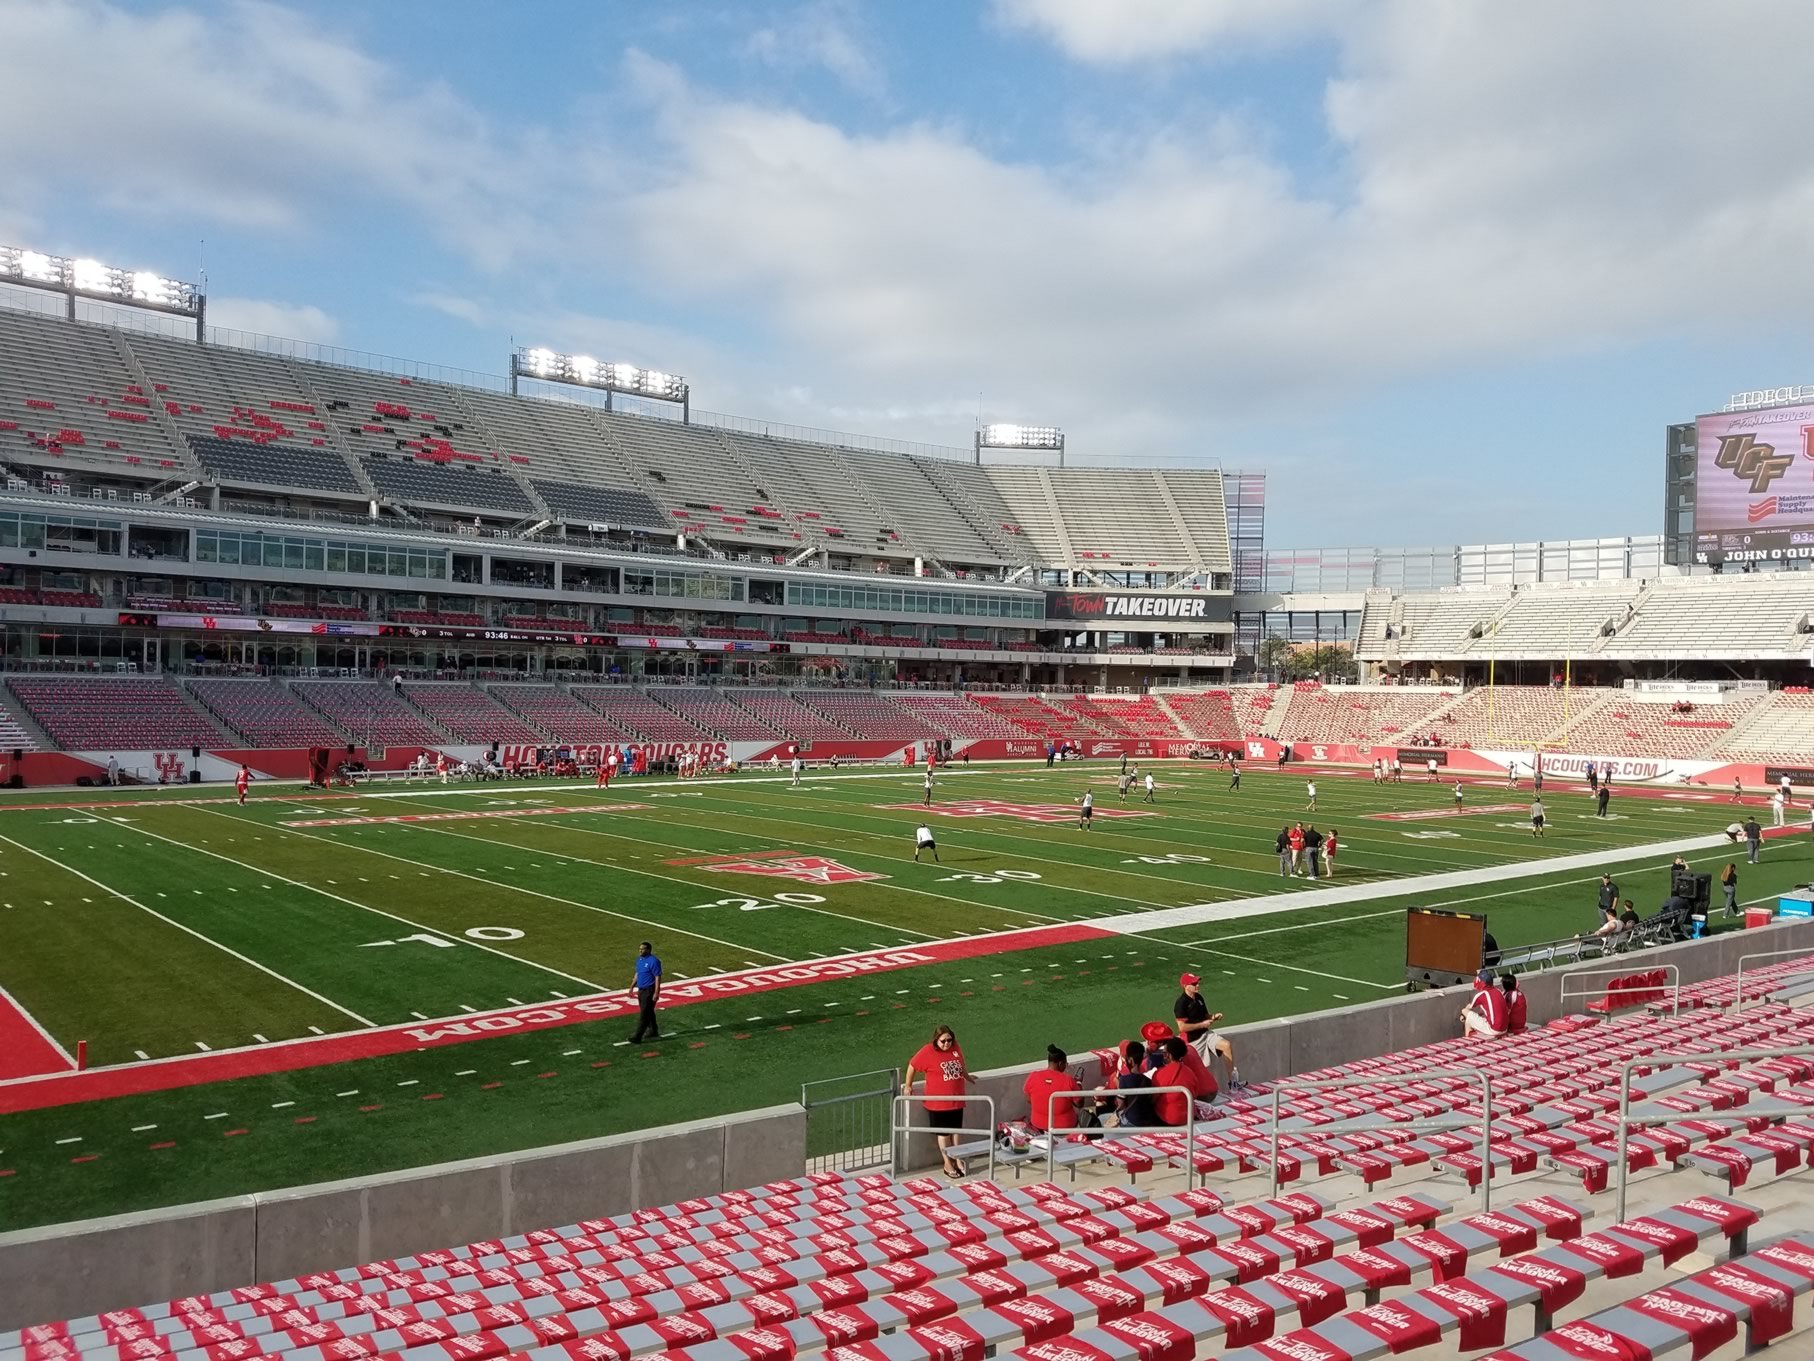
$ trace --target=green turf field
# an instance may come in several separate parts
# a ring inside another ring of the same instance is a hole
[[[1186,921],[1027,950],[1010,938],[970,957],[672,1009],[661,1044],[627,1046],[634,1019],[617,1018],[297,1071],[0,1116],[0,1229],[285,1185],[590,1136],[795,1099],[802,1082],[901,1064],[940,1018],[958,1026],[974,1068],[1026,1061],[1054,1041],[1075,1052],[1111,1043],[1168,1011],[1180,969],[1202,971],[1211,1003],[1234,1024],[1391,995],[1402,989],[1404,908],[1411,903],[1486,912],[1502,947],[1591,928],[1596,868],[1505,878],[1521,862],[1681,841],[1719,831],[1735,816],[1729,805],[1618,794],[1603,821],[1580,789],[1548,789],[1549,835],[1534,841],[1525,814],[1531,793],[1470,783],[1458,817],[1450,784],[1375,786],[1363,775],[1318,775],[1319,811],[1305,812],[1304,775],[1249,770],[1238,793],[1210,767],[1159,766],[1156,803],[1119,802],[1113,766],[959,768],[940,775],[930,815],[944,863],[911,860],[922,786],[917,772],[823,774],[796,790],[770,775],[678,783],[378,787],[331,799],[263,790],[242,810],[218,790],[147,792],[123,807],[51,807],[30,792],[0,801],[0,985],[68,1049],[86,1039],[92,1064],[112,1066],[624,990],[638,940],[654,940],[671,982],[780,963],[1202,904]],[[1388,885],[1358,899],[1297,909],[1292,900],[1329,885],[1280,878],[1272,838],[1286,819],[1341,830],[1337,887]],[[1690,853],[1703,868],[1739,859],[1747,901],[1811,877],[1814,847],[1799,837],[1770,844],[1756,869],[1725,848]],[[1624,892],[1648,913],[1665,896],[1667,852],[1616,867]],[[1027,819],[1024,807],[1068,809],[1087,787],[1097,794],[1096,827]],[[1392,882],[1460,870],[1485,872],[1441,892]],[[790,856],[821,867],[798,880],[751,870]],[[980,800],[992,816],[957,815]]]

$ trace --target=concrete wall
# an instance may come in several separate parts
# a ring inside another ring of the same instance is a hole
[[[798,1176],[806,1166],[806,1116],[798,1106],[782,1106],[733,1117],[359,1179],[0,1235],[0,1328],[11,1328],[488,1238]],[[1465,989],[1391,997],[1333,1011],[1227,1028],[1248,1081],[1263,1081],[1454,1037]],[[1814,950],[1814,920],[1739,932],[1619,957],[1621,973],[1665,963],[1679,965],[1685,985],[1734,972],[1743,954],[1776,949]],[[995,1098],[997,1121],[1026,1115],[1022,1084],[1032,1065],[981,1073],[975,1091]],[[1523,976],[1533,1025],[1559,1017],[1562,971]],[[936,1166],[931,1136],[914,1136],[904,1144],[904,1167]],[[1097,1083],[1096,1061],[1079,1055],[1088,1086]],[[1589,993],[1569,999],[1568,1011],[1580,1012]]]
[[[798,1106],[782,1106],[719,1121],[696,1122],[523,1152],[144,1213],[0,1235],[0,1329],[227,1288],[607,1215],[799,1175],[806,1163],[806,1116]]]

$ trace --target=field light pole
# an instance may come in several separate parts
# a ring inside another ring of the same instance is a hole
[[[205,295],[200,286],[165,277],[152,271],[120,269],[91,258],[58,256],[24,247],[0,246],[0,283],[62,294],[66,299],[65,320],[75,322],[77,298],[89,298],[126,307],[194,318],[196,343],[205,344]]]
[[[603,363],[590,356],[565,354],[541,346],[512,351],[510,366],[511,394],[517,397],[521,377],[603,391],[606,411],[612,411],[612,393],[621,393],[680,405],[682,424],[690,424],[690,386],[682,376],[626,363]]]
[[[981,426],[974,436],[974,461],[980,467],[983,449],[1022,449],[1052,451],[1058,452],[1058,467],[1065,467],[1065,436],[1059,428],[1000,423]]]

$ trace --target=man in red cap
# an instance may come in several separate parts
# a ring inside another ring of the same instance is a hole
[[[1172,1006],[1177,1035],[1193,1048],[1206,1067],[1211,1053],[1219,1054],[1228,1068],[1230,1092],[1244,1089],[1231,1043],[1214,1029],[1214,1024],[1223,1017],[1221,1012],[1211,1014],[1200,990],[1200,978],[1193,973],[1186,972],[1180,976],[1181,993]]]

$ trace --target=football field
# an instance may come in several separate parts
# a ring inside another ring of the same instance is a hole
[[[1545,789],[1548,835],[1531,836],[1528,787],[1465,783],[1374,785],[1365,773],[1246,771],[1238,792],[1215,766],[1158,765],[1154,801],[1119,797],[1112,763],[956,768],[938,773],[929,809],[917,770],[818,772],[794,789],[783,771],[689,781],[381,785],[330,794],[259,788],[244,808],[222,789],[9,794],[0,809],[0,1228],[306,1181],[618,1131],[796,1098],[801,1082],[899,1065],[939,1018],[958,1027],[974,1068],[1026,1060],[1054,1041],[1075,1052],[1110,1044],[1168,1010],[1182,968],[1202,972],[1211,1004],[1234,1024],[1388,996],[1403,989],[1403,909],[1412,904],[1483,912],[1502,947],[1590,930],[1602,864],[1646,915],[1666,896],[1666,864],[1677,848],[1703,870],[1739,860],[1743,900],[1766,899],[1814,869],[1806,834],[1768,843],[1764,866],[1711,839],[1740,813],[1714,791],[1617,791],[1602,819],[1581,787]],[[1335,878],[1281,878],[1273,838],[1298,819],[1340,834]],[[666,967],[662,1043],[632,1046],[631,959],[646,938]],[[914,828],[925,820],[941,856],[913,861]],[[1078,827],[1078,799],[1095,794],[1093,826]],[[80,1042],[92,1071],[64,1077]]]

